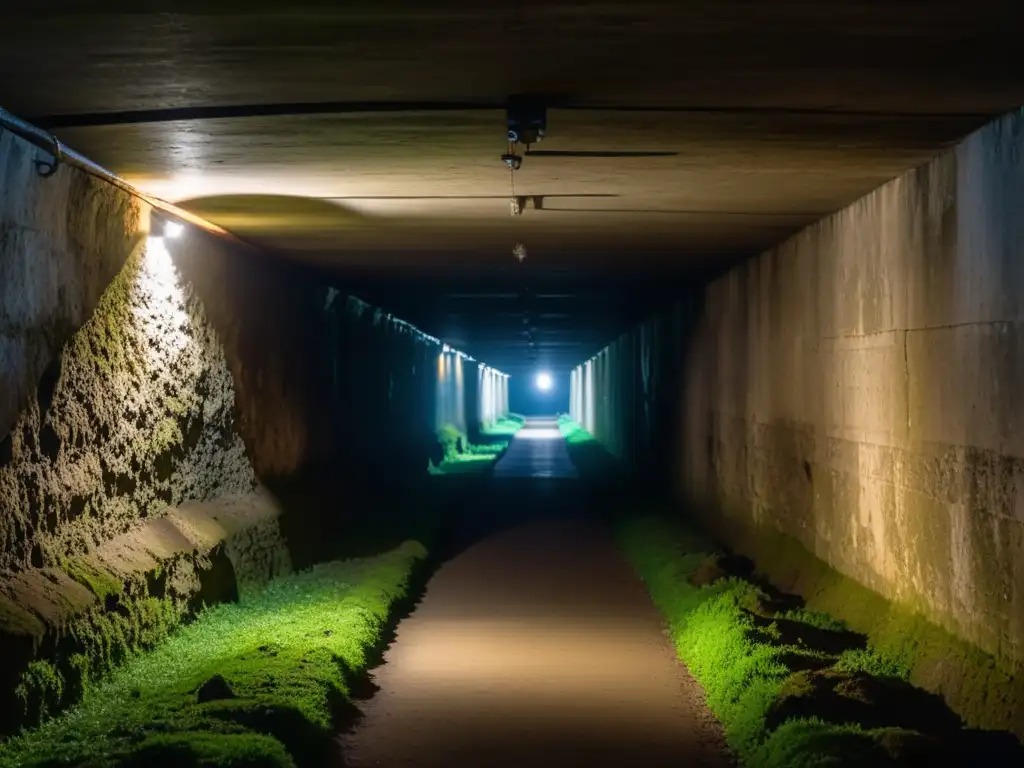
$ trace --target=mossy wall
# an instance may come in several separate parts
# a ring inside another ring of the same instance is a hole
[[[58,565],[67,557],[84,552],[183,501],[247,492],[254,488],[255,476],[234,428],[232,380],[221,349],[190,287],[181,284],[162,241],[153,240],[135,251],[101,297],[93,315],[52,360],[8,436],[0,471],[0,572]]]
[[[0,669],[0,729],[31,722],[76,700],[86,687],[132,653],[151,646],[204,603],[226,599],[289,568],[274,502],[258,492],[255,473],[236,427],[234,382],[222,346],[191,283],[182,276],[164,238],[150,236],[151,208],[129,194],[66,166],[45,180],[32,168],[37,150],[2,133],[0,147],[4,183],[0,211],[0,471],[0,644],[5,652]],[[207,511],[192,508],[196,504],[215,504]]]
[[[207,599],[224,600],[290,566],[282,541],[283,526],[292,546],[303,537],[322,543],[318,555],[338,555],[340,540],[384,515],[380,499],[406,493],[438,456],[438,394],[447,383],[437,372],[441,343],[400,320],[345,293],[344,284],[316,271],[189,227],[173,240],[149,232],[153,211],[131,195],[65,165],[49,180],[34,173],[35,148],[0,133],[0,478],[0,640],[14,660],[0,665],[0,702],[6,711],[16,688],[24,716],[31,718],[70,702],[100,668],[154,642]],[[89,560],[126,537],[140,537],[153,526],[167,528],[168,542],[157,535],[155,561],[125,577]],[[194,535],[200,527],[224,523],[223,505],[212,524],[185,514],[191,504],[229,501],[242,513],[215,541]],[[476,411],[475,368],[467,379],[458,358],[451,380],[464,388],[451,413],[463,424]],[[257,477],[283,496],[284,517],[259,515]],[[316,494],[292,493],[315,485]],[[94,634],[102,650],[88,645]]]

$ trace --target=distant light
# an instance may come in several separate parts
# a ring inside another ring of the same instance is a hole
[[[184,232],[184,225],[178,222],[171,221],[167,221],[164,226],[164,236],[170,239],[179,239]]]
[[[445,344],[444,343],[442,350],[443,353],[449,353],[450,349],[449,345]]]
[[[536,375],[535,381],[536,387],[541,391],[545,392],[551,390],[553,386],[553,381],[551,375],[546,372],[541,372]]]

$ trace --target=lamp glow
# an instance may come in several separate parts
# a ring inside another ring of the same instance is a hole
[[[546,372],[541,372],[536,375],[535,382],[537,389],[543,392],[546,392],[551,390],[553,386],[553,381],[551,375]]]

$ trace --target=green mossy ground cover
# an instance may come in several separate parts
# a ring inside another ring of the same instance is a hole
[[[507,416],[497,420],[494,424],[481,428],[481,435],[486,438],[511,438],[522,428],[526,420],[524,416],[509,413]]]
[[[708,705],[724,726],[729,744],[748,768],[815,766],[872,766],[959,765],[982,759],[986,765],[1022,765],[1020,747],[1010,735],[967,731],[941,698],[910,685],[908,664],[871,646],[866,638],[824,612],[810,610],[798,599],[754,583],[752,562],[718,553],[712,544],[681,524],[658,516],[627,520],[619,525],[619,542],[645,582],[652,599],[665,616],[679,656],[706,691]]]
[[[442,426],[438,431],[438,440],[443,450],[443,460],[438,464],[429,464],[428,471],[432,474],[446,475],[459,474],[475,474],[489,471],[506,450],[512,437],[521,429],[525,419],[510,415],[488,428],[481,430],[481,437],[486,441],[478,444],[471,443],[465,434],[453,425]]]
[[[406,595],[415,566],[427,555],[421,544],[409,542],[381,556],[326,563],[274,581],[258,596],[208,609],[193,623],[178,630],[151,652],[134,657],[104,681],[87,689],[81,703],[63,714],[0,744],[0,766],[290,766],[323,763],[339,718],[345,714],[353,677],[364,670],[384,631],[394,603]]]
[[[841,617],[850,628],[865,635],[873,648],[913,684],[942,695],[954,710],[972,727],[1007,730],[1024,739],[1024,675],[1009,669],[992,656],[931,622],[920,612],[895,603],[832,569],[791,538],[780,534],[760,532],[756,535],[734,535],[739,547],[753,556],[760,570],[779,586],[803,596],[809,608]]]

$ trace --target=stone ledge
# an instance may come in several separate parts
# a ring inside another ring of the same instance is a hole
[[[68,559],[61,568],[39,568],[11,574],[0,580],[0,646],[10,652],[0,674],[1,732],[29,723],[75,702],[83,686],[107,673],[109,666],[157,641],[204,606],[233,599],[290,569],[290,559],[279,528],[280,505],[264,488],[251,493],[182,504],[83,555]],[[50,683],[41,690],[38,681],[25,673],[36,665]],[[112,637],[102,635],[106,627],[114,628]]]

